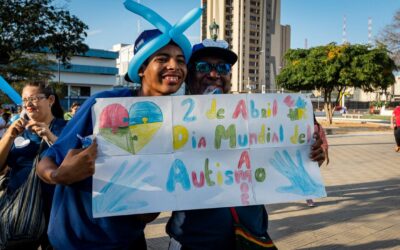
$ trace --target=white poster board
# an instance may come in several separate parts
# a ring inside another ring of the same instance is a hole
[[[93,217],[100,217],[165,211],[252,205],[285,202],[327,196],[317,163],[310,161],[309,156],[314,127],[312,105],[308,98],[300,94],[241,94],[239,95],[217,95],[111,98],[97,99],[97,103],[93,106],[94,131],[99,145],[95,174],[93,178]]]

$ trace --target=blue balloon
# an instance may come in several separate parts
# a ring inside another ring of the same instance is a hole
[[[144,61],[157,51],[166,45],[172,40],[181,48],[187,64],[190,58],[192,50],[191,45],[189,41],[183,32],[201,16],[202,12],[202,8],[196,8],[189,12],[172,27],[169,23],[154,11],[140,4],[130,0],[125,0],[124,5],[128,10],[141,16],[152,24],[163,33],[146,44],[137,52],[129,63],[128,72],[130,79],[137,83],[142,82],[138,74],[140,68]]]
[[[195,8],[189,12],[176,23],[173,27],[173,31],[174,35],[171,35],[172,38],[176,37],[175,36],[175,34],[181,35],[182,35],[184,31],[192,25],[202,14],[202,8]]]
[[[141,16],[145,19],[152,24],[163,33],[164,33],[168,32],[171,28],[171,26],[168,22],[155,12],[149,8],[140,4],[139,3],[128,0],[124,2],[125,9],[126,8],[132,12]]]
[[[15,104],[20,105],[22,104],[22,99],[20,95],[10,86],[2,76],[0,76],[0,88],[5,94],[9,96],[9,97]]]
[[[140,83],[141,81],[140,77],[138,74],[139,70],[141,66],[145,61],[148,58],[158,50],[168,44],[170,40],[169,36],[165,34],[163,34],[155,38],[146,44],[136,53],[132,59],[129,64],[128,70],[128,74],[130,78],[133,82]]]

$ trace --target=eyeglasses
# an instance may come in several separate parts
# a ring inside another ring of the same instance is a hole
[[[213,69],[216,70],[217,73],[221,75],[226,75],[230,73],[231,71],[231,65],[227,63],[223,63],[213,64],[206,62],[196,62],[195,65],[195,69],[197,72],[204,73],[210,73]]]
[[[44,95],[38,95],[36,96],[32,96],[27,98],[23,98],[22,101],[25,104],[29,102],[36,103],[40,102],[38,101],[45,98],[48,98]]]

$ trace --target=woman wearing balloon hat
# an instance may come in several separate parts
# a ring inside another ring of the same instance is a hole
[[[143,31],[135,41],[134,57],[130,63],[126,79],[141,84],[141,88],[135,91],[125,88],[101,92],[89,98],[81,107],[79,112],[71,120],[57,142],[39,164],[38,173],[41,178],[48,183],[57,184],[53,204],[48,233],[51,243],[58,249],[147,249],[143,231],[146,223],[154,219],[157,214],[145,215],[92,218],[92,176],[94,172],[94,163],[97,156],[97,145],[95,139],[89,147],[82,149],[82,142],[77,136],[83,138],[93,133],[91,108],[95,103],[96,98],[116,97],[151,96],[171,95],[178,90],[186,77],[187,71],[186,65],[191,53],[190,41],[181,33],[201,15],[201,9],[187,14],[178,24],[173,27],[151,10],[133,1],[126,1],[124,6],[133,12],[148,18],[158,29]]]
[[[29,83],[23,88],[22,95],[22,101],[26,112],[24,116],[20,118],[10,125],[0,142],[0,173],[5,167],[9,167],[11,171],[8,173],[9,179],[7,186],[7,194],[12,195],[26,182],[32,170],[35,158],[37,154],[43,155],[50,145],[56,141],[66,123],[63,119],[63,111],[61,107],[57,96],[49,86],[43,83]],[[54,189],[54,186],[42,183],[41,190],[46,221],[48,222]],[[46,235],[46,229],[44,233],[39,241],[35,241],[25,242],[24,245],[18,245],[19,249],[37,248],[40,243],[43,249],[49,246]],[[2,220],[1,225],[5,227],[6,223]],[[2,228],[3,232],[9,230],[6,228]],[[23,235],[18,235],[19,238],[23,238]],[[8,236],[13,238],[13,235]],[[17,228],[19,226],[13,225]]]

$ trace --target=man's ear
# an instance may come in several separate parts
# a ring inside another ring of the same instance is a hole
[[[139,69],[138,73],[139,77],[143,78],[142,77],[144,76],[144,72],[146,68],[147,67],[143,64]]]

